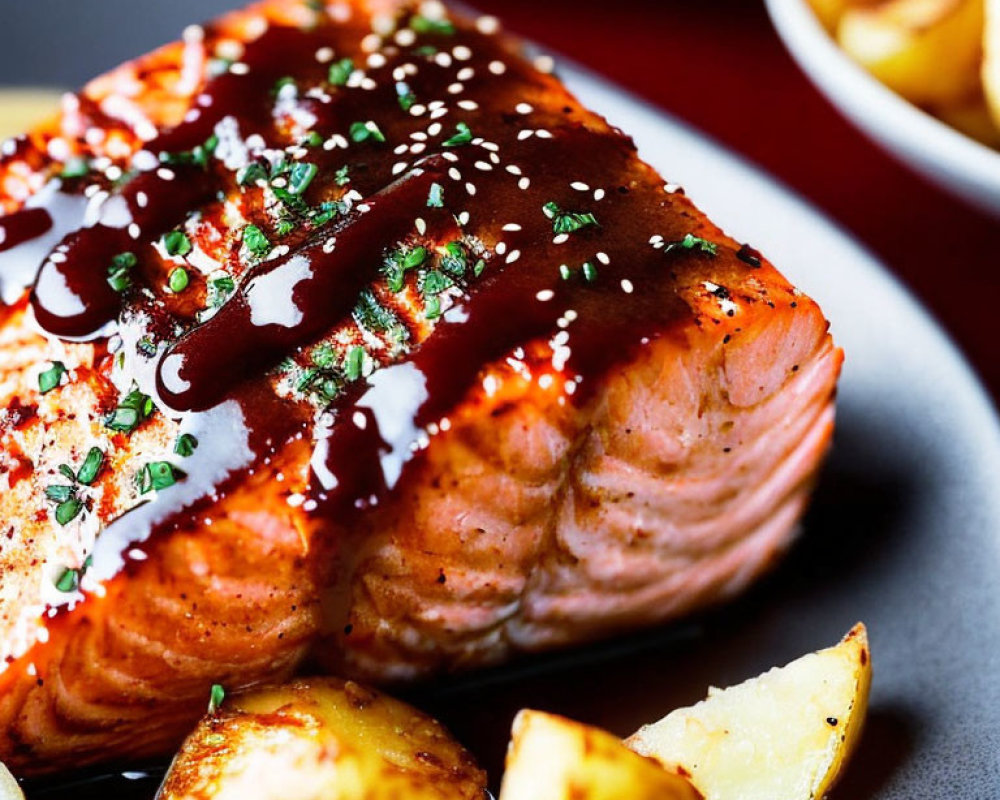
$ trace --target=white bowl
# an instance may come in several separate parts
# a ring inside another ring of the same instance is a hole
[[[934,182],[981,208],[1000,216],[1000,153],[955,130],[907,101],[883,85],[848,57],[829,36],[805,0],[765,0],[771,18],[781,38],[797,63],[824,95],[860,129],[899,159]]]

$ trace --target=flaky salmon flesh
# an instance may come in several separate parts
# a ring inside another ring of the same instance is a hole
[[[65,100],[57,119],[3,145],[0,177],[0,570],[0,758],[23,775],[170,753],[202,712],[212,683],[231,690],[291,676],[303,663],[381,684],[411,681],[657,624],[736,595],[777,560],[792,539],[830,440],[840,360],[821,310],[751,247],[728,237],[636,155],[632,140],[572,98],[543,63],[530,64],[492,18],[465,19],[434,3],[272,0],[186,30],[183,39],[98,79]]]

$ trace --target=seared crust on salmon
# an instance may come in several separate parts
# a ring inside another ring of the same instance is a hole
[[[656,623],[735,595],[776,560],[791,538],[829,443],[840,358],[820,309],[751,248],[731,240],[636,156],[632,142],[523,60],[492,19],[462,20],[428,3],[269,1],[185,32],[184,40],[118,69],[66,100],[60,118],[4,146],[0,170],[0,399],[0,648],[0,758],[25,774],[169,752],[201,713],[213,682],[233,689],[289,676],[309,657],[339,673],[385,683],[500,662],[516,653],[562,646]]]

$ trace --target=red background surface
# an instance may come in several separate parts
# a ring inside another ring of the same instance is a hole
[[[759,0],[620,0],[616,3],[587,3],[571,0],[476,0],[475,6],[503,18],[507,27],[569,56],[703,130],[723,144],[748,157],[811,201],[859,238],[917,293],[967,354],[997,402],[1000,393],[1000,219],[994,219],[945,194],[884,153],[841,118],[805,78],[783,48]]]

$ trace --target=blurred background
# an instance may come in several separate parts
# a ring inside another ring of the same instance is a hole
[[[761,0],[619,0],[615,4],[557,0],[478,0],[475,7],[503,18],[507,27],[587,66],[700,129],[755,162],[814,203],[873,250],[915,292],[947,328],[981,374],[995,400],[1000,397],[1000,312],[995,307],[1000,294],[1000,222],[935,188],[877,148],[840,117],[799,71],[775,35]],[[234,0],[35,0],[28,2],[4,2],[3,25],[14,33],[0,49],[0,85],[71,88],[117,63],[176,37],[185,23],[206,18],[242,3]]]

